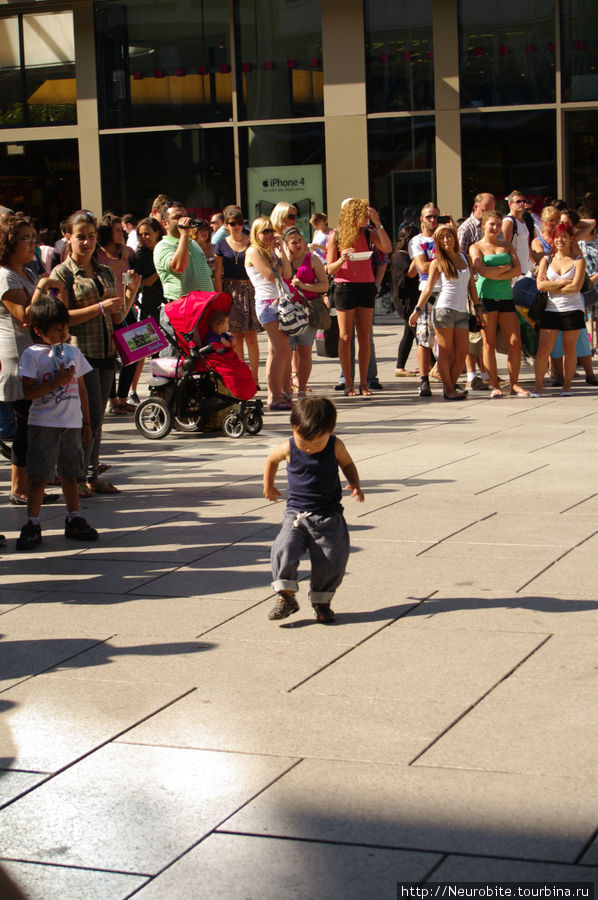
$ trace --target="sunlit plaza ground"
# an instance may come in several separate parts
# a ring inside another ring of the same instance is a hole
[[[333,392],[339,362],[315,357],[311,386],[338,401],[340,434],[357,464],[366,498],[362,505],[344,501],[353,546],[347,574],[335,598],[336,624],[317,625],[302,581],[299,613],[279,624],[266,619],[272,604],[268,553],[284,509],[262,499],[261,474],[268,449],[289,434],[288,413],[267,413],[262,433],[233,441],[222,434],[172,434],[162,441],[144,441],[129,419],[106,419],[103,458],[122,494],[84,500],[84,514],[101,532],[97,545],[74,545],[63,538],[64,506],[42,509],[43,543],[36,553],[16,554],[14,546],[24,511],[2,504],[0,529],[10,540],[0,559],[0,852],[3,867],[34,900],[217,898],[396,898],[397,882],[449,881],[596,882],[598,873],[597,680],[598,592],[598,391],[577,376],[572,399],[548,388],[543,400],[491,399],[474,391],[465,402],[444,403],[439,385],[430,401],[417,398],[417,380],[393,377],[400,326],[390,317],[378,316],[375,335],[383,391],[370,398],[346,399]],[[532,372],[524,367],[521,382],[530,387]],[[0,490],[8,493],[6,464]]]

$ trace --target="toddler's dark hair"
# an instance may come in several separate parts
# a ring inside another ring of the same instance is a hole
[[[30,332],[33,340],[37,342],[38,336],[34,329],[38,329],[41,333],[46,334],[51,327],[58,324],[69,324],[69,314],[67,309],[61,301],[54,297],[48,294],[43,294],[31,307],[29,313]]]
[[[308,397],[295,403],[289,421],[303,439],[310,440],[323,432],[332,432],[336,426],[337,410],[333,403],[325,397]]]
[[[227,313],[222,310],[215,310],[209,318],[209,327],[212,331],[214,327],[219,325],[223,323],[229,317]]]

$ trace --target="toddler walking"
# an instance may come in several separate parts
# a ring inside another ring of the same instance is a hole
[[[67,344],[69,316],[67,308],[57,299],[44,294],[31,308],[29,315],[32,335],[37,342],[23,352],[19,367],[25,398],[32,401],[28,421],[28,446],[26,465],[29,480],[28,503],[28,522],[23,526],[15,548],[20,551],[33,550],[42,540],[39,518],[46,483],[52,480],[56,469],[60,478],[67,509],[65,537],[83,541],[97,541],[98,534],[79,513],[78,479],[82,477],[84,466],[82,445],[91,442],[88,396],[83,377],[92,368],[79,349]]]
[[[281,620],[299,610],[295,596],[298,587],[297,576],[299,561],[305,552],[309,553],[311,564],[310,590],[309,597],[318,622],[327,623],[334,621],[335,615],[330,605],[333,595],[343,580],[349,553],[349,536],[341,505],[342,493],[338,469],[342,469],[352,495],[359,503],[364,500],[357,469],[342,441],[334,435],[337,413],[334,403],[323,397],[309,397],[294,403],[290,418],[292,437],[278,445],[269,455],[265,467],[263,481],[263,496],[272,501],[280,500],[281,494],[273,485],[279,464],[286,459],[288,485],[287,506],[281,530],[273,543],[271,555],[273,579],[272,586],[278,595],[278,600],[268,616],[269,620]]]

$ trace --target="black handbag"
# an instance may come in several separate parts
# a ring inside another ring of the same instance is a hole
[[[532,322],[540,322],[548,301],[548,293],[544,291],[539,291],[530,306],[528,312],[528,316]]]
[[[338,358],[338,353],[339,333],[337,317],[332,315],[330,327],[325,330],[321,330],[317,332],[315,341],[316,347],[316,354],[321,357],[330,358]]]

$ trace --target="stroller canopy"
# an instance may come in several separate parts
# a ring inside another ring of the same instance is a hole
[[[166,304],[164,308],[165,313],[185,351],[189,352],[189,342],[186,336],[195,332],[194,343],[202,347],[206,334],[209,329],[209,321],[211,314],[218,310],[228,313],[232,302],[231,296],[226,293],[194,291],[177,300]]]

